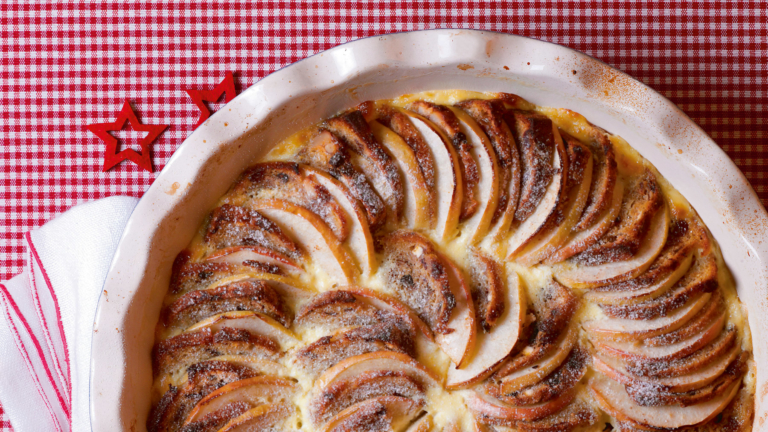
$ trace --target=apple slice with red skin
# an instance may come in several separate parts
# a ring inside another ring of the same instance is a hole
[[[214,315],[197,323],[186,330],[188,332],[196,331],[205,328],[210,328],[214,333],[225,327],[246,330],[251,333],[265,336],[279,343],[284,350],[290,349],[299,342],[298,336],[281,324],[268,316],[260,313],[249,311],[230,311]]]
[[[469,362],[464,366],[458,369],[454,363],[449,367],[446,384],[447,388],[452,389],[464,387],[474,384],[488,377],[498,368],[514,347],[517,341],[526,310],[526,301],[521,282],[517,273],[512,272],[507,279],[507,285],[504,293],[505,303],[504,313],[500,316],[493,328],[486,333],[480,328],[476,329],[477,338],[475,349],[470,352]]]
[[[401,112],[408,116],[411,122],[431,151],[435,165],[435,184],[437,212],[434,232],[437,239],[441,241],[448,240],[448,235],[454,232],[459,222],[463,199],[463,181],[460,163],[458,154],[450,143],[448,137],[444,136],[435,125],[423,117],[413,112],[404,110]]]
[[[360,272],[349,253],[333,234],[329,227],[318,216],[306,209],[281,200],[253,200],[249,205],[276,223],[309,253],[318,269],[325,272],[336,284],[350,284]]]
[[[247,432],[271,430],[292,416],[297,411],[293,405],[286,403],[270,403],[257,406],[233,419],[224,426],[219,432]]]
[[[559,412],[574,400],[576,392],[574,388],[546,402],[522,407],[516,407],[508,405],[493,397],[479,390],[469,391],[465,394],[465,401],[468,407],[479,419],[483,423],[501,425],[511,425],[512,422],[521,421],[531,421],[540,419]]]
[[[565,285],[576,288],[586,288],[602,286],[631,279],[642,273],[650,266],[661,251],[667,238],[669,223],[669,217],[666,205],[652,217],[648,231],[637,253],[629,260],[603,264],[594,266],[576,265],[569,263],[560,266],[555,272],[556,278]]]
[[[247,264],[250,262],[263,263],[268,265],[277,267],[281,273],[293,276],[298,276],[305,271],[300,264],[287,256],[273,250],[260,246],[234,246],[219,250],[206,257],[206,261],[217,263],[242,264]]]
[[[257,376],[252,378],[236,381],[221,387],[200,400],[187,417],[186,424],[196,421],[207,415],[223,408],[230,403],[239,402],[247,403],[253,407],[266,403],[272,403],[288,399],[301,388],[291,379],[269,376]]]
[[[433,189],[429,188],[419,166],[419,162],[413,151],[400,136],[377,121],[371,121],[369,125],[374,136],[392,155],[395,163],[403,174],[404,206],[404,217],[408,228],[423,230],[432,228],[434,224],[436,197]]]
[[[347,214],[349,223],[349,234],[345,243],[357,262],[365,278],[375,272],[377,265],[374,248],[373,239],[364,206],[354,196],[345,185],[325,172],[307,165],[302,165],[301,170],[304,175],[322,185],[337,202]]]
[[[621,384],[597,373],[589,382],[589,387],[593,396],[600,406],[604,410],[616,419],[628,421],[649,427],[663,429],[671,429],[704,424],[716,416],[731,402],[738,392],[740,383],[734,383],[721,394],[713,399],[706,402],[686,407],[682,407],[675,405],[647,407],[637,405],[630,397]]]
[[[458,368],[465,368],[470,352],[475,345],[477,333],[476,314],[469,286],[460,269],[448,258],[442,256],[446,267],[449,285],[456,302],[446,326],[453,331],[446,333],[436,333],[435,340],[440,347]]]

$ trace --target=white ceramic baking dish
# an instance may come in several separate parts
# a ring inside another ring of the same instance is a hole
[[[768,413],[768,286],[768,215],[744,176],[720,148],[674,104],[641,83],[599,61],[565,47],[522,37],[489,32],[462,30],[434,30],[378,36],[347,43],[288,66],[259,81],[221,109],[191,135],[177,151],[136,208],[126,228],[104,287],[110,300],[102,295],[95,320],[91,372],[91,415],[94,432],[143,431],[150,404],[148,396],[152,378],[150,354],[162,299],[166,292],[173,258],[186,246],[208,212],[244,168],[264,155],[273,145],[291,133],[365,100],[393,97],[404,93],[451,88],[515,93],[539,105],[568,108],[586,116],[592,122],[624,138],[647,159],[692,203],[716,238],[737,283],[739,295],[748,308],[757,368],[757,410],[754,430],[765,430]]]

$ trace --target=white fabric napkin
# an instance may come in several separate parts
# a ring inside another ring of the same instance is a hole
[[[113,256],[126,223],[138,200],[130,197],[112,197],[74,207],[37,230],[25,234],[27,262],[23,272],[10,280],[0,283],[0,351],[0,401],[15,432],[68,431],[90,431],[89,373],[93,322],[100,293]]]

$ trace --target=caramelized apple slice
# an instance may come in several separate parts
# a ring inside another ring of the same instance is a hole
[[[455,303],[446,326],[452,331],[445,333],[437,333],[435,340],[440,347],[458,368],[464,368],[469,355],[475,345],[477,332],[475,318],[476,314],[468,284],[458,267],[449,259],[442,257],[446,267],[449,284]]]
[[[506,291],[503,278],[503,270],[500,264],[479,249],[471,248],[468,252],[468,260],[470,275],[470,289],[477,316],[484,331],[488,332],[495,326],[498,319],[505,311],[506,297]],[[514,301],[519,303],[520,298],[516,292],[510,294]],[[519,279],[514,279],[515,290],[519,285]]]
[[[526,211],[525,219],[517,226],[507,242],[507,250],[511,258],[515,256],[538,234],[546,229],[547,225],[556,222],[557,217],[556,210],[560,201],[566,199],[565,192],[568,166],[566,152],[556,128],[554,132],[556,149],[551,168],[553,174],[547,177],[550,183],[540,185],[543,194],[537,199],[537,204],[530,212]]]
[[[405,432],[428,432],[432,431],[433,425],[433,420],[431,415],[427,413],[422,416],[412,423]]]
[[[563,409],[574,400],[576,392],[572,389],[547,402],[521,407],[516,407],[508,405],[482,391],[477,390],[467,392],[465,396],[465,400],[469,409],[477,416],[482,423],[500,425],[507,425],[511,426],[514,422],[521,421],[531,421],[540,419],[556,413]]]
[[[475,243],[483,239],[493,222],[499,202],[499,198],[501,191],[501,169],[492,144],[477,122],[462,110],[453,107],[449,108],[457,118],[461,132],[465,135],[470,146],[470,154],[477,162],[478,172],[477,191],[476,195],[478,204],[475,214],[463,221],[462,230],[468,232],[470,243]]]
[[[615,220],[621,209],[622,205],[624,190],[624,186],[622,182],[617,182],[612,189],[612,199],[600,218],[592,225],[584,230],[572,232],[565,244],[553,254],[543,260],[543,263],[550,265],[562,262],[579,253],[587,249],[594,244],[608,232],[614,224]]]
[[[352,164],[350,156],[345,146],[340,140],[327,130],[321,130],[307,146],[301,149],[297,154],[297,158],[300,162],[328,172],[331,176],[344,184],[355,198],[364,206],[371,231],[375,231],[384,224],[387,214],[384,202],[365,176]]]
[[[684,306],[680,307],[669,314],[652,319],[637,319],[619,318],[590,321],[584,324],[584,328],[592,337],[618,340],[638,340],[670,332],[679,328],[701,311],[709,303],[711,293],[705,293],[687,302]]]
[[[310,403],[310,416],[314,424],[323,424],[348,407],[368,399],[384,396],[394,396],[405,397],[420,402],[424,402],[425,388],[420,382],[403,372],[380,371],[362,374],[349,380],[339,382],[325,389],[322,394],[312,399]]]
[[[434,225],[436,199],[434,189],[430,189],[418,165],[419,161],[411,148],[405,143],[403,139],[394,132],[376,121],[372,121],[369,125],[374,136],[389,152],[403,174],[404,196],[404,215],[407,226],[414,229],[431,229]]]
[[[237,381],[221,387],[200,400],[190,413],[186,421],[187,424],[196,421],[209,414],[222,409],[231,403],[242,402],[254,407],[262,404],[283,401],[289,398],[301,388],[296,383],[289,379],[270,376],[259,376]]]
[[[389,214],[393,221],[399,221],[402,216],[404,200],[401,175],[391,156],[386,151],[375,139],[368,124],[360,111],[356,110],[328,119],[326,123],[328,129],[340,139],[349,149],[353,150],[352,160],[369,179],[379,195],[383,198],[387,206]]]
[[[222,428],[219,432],[245,432],[271,430],[290,417],[296,412],[295,407],[287,403],[270,403],[257,406],[233,419]]]
[[[740,352],[739,347],[733,346],[731,350],[705,366],[690,373],[666,378],[642,378],[631,375],[621,360],[598,354],[593,356],[593,364],[596,369],[612,379],[626,385],[630,385],[658,391],[677,392],[685,392],[701,388],[711,383],[723,374],[728,367],[736,358]]]
[[[330,229],[318,216],[306,209],[281,200],[254,200],[249,205],[277,223],[286,232],[309,253],[318,269],[328,274],[335,283],[348,285],[359,272],[349,254]]]
[[[239,266],[227,263],[195,262],[190,262],[191,256],[190,251],[182,251],[177,256],[173,263],[170,284],[170,292],[173,294],[185,293],[206,288],[218,281],[228,278],[238,273],[238,271],[243,269]]]
[[[186,330],[186,332],[191,332],[207,328],[215,333],[226,327],[229,328],[246,330],[250,333],[265,336],[270,339],[277,341],[284,350],[288,349],[294,346],[299,342],[298,338],[292,331],[273,319],[263,314],[249,311],[231,311],[214,315],[204,320],[197,323]]]
[[[722,329],[725,321],[725,314],[723,313],[708,326],[703,329],[698,333],[688,338],[672,344],[654,346],[632,341],[592,340],[598,350],[609,355],[620,357],[629,360],[646,361],[673,360],[687,356],[704,346],[716,338]]]
[[[504,107],[501,101],[472,99],[461,102],[457,105],[476,121],[488,137],[493,147],[499,166],[499,197],[489,234],[494,239],[498,233],[505,233],[514,219],[520,194],[522,168],[520,162],[520,156],[512,132],[504,119]]]
[[[504,303],[503,312],[490,330],[484,332],[481,328],[477,328],[477,340],[475,344],[475,349],[470,352],[469,361],[464,367],[457,368],[455,364],[451,365],[448,371],[446,386],[450,388],[464,387],[479,382],[492,374],[509,354],[517,342],[526,309],[525,295],[522,290],[522,284],[517,274],[513,272],[507,279],[507,287],[501,292]]]
[[[459,221],[463,199],[463,182],[459,159],[458,155],[452,145],[448,143],[448,138],[443,136],[432,123],[415,113],[408,111],[402,112],[407,115],[418,132],[431,151],[435,165],[435,187],[437,203],[436,223],[434,231],[437,239],[446,241],[449,233],[453,233]]]
[[[574,138],[560,131],[567,150],[568,160],[568,170],[564,191],[566,195],[561,197],[555,209],[554,217],[550,220],[546,229],[539,233],[515,254],[515,260],[523,265],[532,266],[555,253],[567,240],[579,219],[588,199],[593,168],[593,161],[591,153],[587,147]]]
[[[575,265],[571,263],[567,263],[556,270],[556,277],[562,283],[568,286],[580,288],[585,288],[601,286],[630,279],[640,274],[648,268],[661,251],[667,237],[669,218],[666,206],[657,212],[652,220],[646,236],[636,254],[629,260],[609,263],[593,266]]]
[[[526,432],[569,432],[582,427],[594,425],[597,421],[599,416],[597,412],[586,402],[582,400],[576,399],[565,408],[558,412],[537,420],[515,422],[509,423],[514,429]],[[496,427],[496,432],[513,432],[505,427]]]
[[[588,202],[580,220],[576,226],[576,230],[583,231],[592,228],[599,224],[599,221],[604,220],[605,213],[612,204],[612,198],[615,197],[614,188],[617,183],[617,164],[613,146],[607,135],[607,132],[593,125],[589,129],[582,131],[586,134],[584,143],[588,145],[592,153],[594,164],[594,169]]]
[[[277,269],[277,273],[282,273],[294,276],[298,276],[304,271],[300,264],[288,257],[278,252],[259,246],[235,246],[222,249],[206,257],[206,261],[210,262],[248,265],[255,264],[264,264]]]
[[[503,394],[508,394],[538,382],[562,365],[577,343],[578,335],[578,329],[574,326],[567,330],[561,337],[553,351],[536,362],[526,367],[517,370],[509,374],[494,380],[499,385],[499,391]]]
[[[411,421],[420,414],[423,403],[418,402],[411,399],[395,396],[384,396],[364,401],[354,405],[341,412],[322,428],[322,432],[388,431],[399,432],[406,428]]]
[[[318,374],[344,359],[361,354],[382,351],[388,351],[401,353],[415,358],[415,348],[411,335],[401,329],[395,322],[382,322],[371,326],[363,326],[344,331],[340,331],[330,336],[325,336],[310,344],[298,350],[294,355],[294,359],[299,368],[309,374]]]
[[[457,307],[457,300],[451,286],[448,266],[429,240],[417,233],[408,231],[395,231],[382,239],[384,254],[381,264],[382,273],[387,284],[397,293],[401,300],[418,314],[420,318],[426,322],[435,333],[446,334],[450,332],[448,322],[453,316],[453,309]]]
[[[419,114],[436,125],[449,140],[459,157],[458,159],[462,175],[463,187],[463,196],[460,220],[464,221],[476,213],[479,205],[477,197],[477,185],[479,181],[479,175],[477,162],[472,154],[472,148],[459,121],[453,111],[447,107],[424,101],[416,101],[409,105],[408,109]]]
[[[342,242],[346,239],[349,229],[346,216],[341,207],[322,185],[302,175],[298,164],[291,162],[263,162],[253,166],[244,172],[237,184],[233,188],[232,195],[244,200],[252,199],[261,200],[280,199],[305,208],[319,216],[332,230],[335,236]]]
[[[597,374],[590,380],[589,385],[591,392],[601,408],[617,419],[631,421],[645,426],[663,429],[671,429],[702,424],[712,419],[726,407],[736,395],[740,383],[734,383],[721,394],[709,401],[703,403],[685,407],[675,405],[648,407],[637,405],[628,394],[622,385],[606,377]]]
[[[373,240],[364,207],[344,185],[327,173],[307,165],[302,165],[301,170],[304,175],[322,185],[339,204],[347,214],[350,225],[349,235],[346,243],[359,266],[364,276],[368,276],[375,272],[377,264],[374,254]]]
[[[296,261],[302,261],[303,253],[294,242],[283,233],[278,226],[257,212],[242,207],[226,204],[216,208],[212,213],[204,237],[206,243],[216,249],[222,249],[235,246],[260,246],[271,249]]]

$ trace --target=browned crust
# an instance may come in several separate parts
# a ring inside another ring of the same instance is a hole
[[[345,145],[335,136],[327,130],[320,130],[308,145],[300,150],[297,154],[297,159],[303,163],[328,172],[331,176],[343,183],[351,193],[365,208],[369,226],[373,232],[383,225],[386,219],[386,208],[384,202],[370,183],[366,176],[353,166]]]
[[[238,401],[228,404],[222,408],[205,416],[199,420],[185,425],[178,432],[217,432],[229,421],[237,417],[247,411],[251,408],[250,404]]]
[[[617,224],[610,230],[595,244],[585,251],[571,258],[574,262],[586,265],[597,265],[631,259],[640,247],[648,231],[652,218],[664,205],[660,187],[653,173],[649,170],[645,170],[643,174],[633,180],[628,188],[629,194],[625,193]]]
[[[528,112],[511,110],[505,113],[505,120],[512,131],[520,153],[522,172],[520,197],[515,214],[515,220],[521,222],[525,220],[535,211],[554,175],[553,159],[556,148],[552,121],[544,115]]]
[[[434,191],[436,184],[436,177],[433,157],[430,148],[418,131],[413,125],[408,116],[389,107],[386,107],[380,110],[380,116],[376,120],[384,125],[401,137],[404,141],[413,151],[426,184],[431,191]]]
[[[463,194],[462,209],[460,215],[460,220],[464,220],[474,215],[480,205],[476,198],[479,175],[477,163],[471,153],[472,149],[465,134],[460,129],[460,124],[454,113],[446,107],[425,101],[416,101],[409,105],[409,109],[427,118],[440,128],[449,138],[458,155],[463,181]]]
[[[252,199],[281,199],[305,208],[318,215],[332,230],[335,236],[342,242],[347,238],[350,228],[348,224],[345,212],[338,202],[331,196],[327,189],[312,178],[303,176],[301,173],[299,164],[292,162],[281,162],[265,162],[252,166],[241,175],[240,179],[233,189],[233,193],[239,196],[246,196]]]
[[[587,369],[589,356],[583,348],[575,347],[561,366],[541,381],[525,388],[508,393],[504,393],[501,386],[490,384],[485,385],[489,394],[510,405],[521,406],[542,403],[555,398],[574,387],[586,373]]]
[[[573,402],[561,411],[538,420],[519,422],[512,422],[511,426],[521,431],[542,432],[569,432],[575,429],[592,425],[596,423],[599,417],[598,413],[588,404],[578,400]]]
[[[396,220],[400,220],[403,214],[404,204],[404,192],[399,170],[389,154],[385,150],[375,139],[371,130],[362,113],[358,109],[332,118],[326,121],[327,128],[341,140],[349,148],[361,156],[367,161],[373,164],[380,175],[383,183],[387,186],[387,196],[383,197],[389,208],[394,214]]]
[[[495,223],[505,214],[512,216],[517,208],[520,192],[521,165],[519,152],[510,128],[504,120],[504,108],[501,101],[472,99],[460,102],[456,105],[465,110],[479,125],[488,137],[495,151],[500,169],[499,178],[500,192],[496,209],[491,223]]]
[[[733,347],[736,342],[737,336],[736,328],[731,326],[723,331],[716,339],[706,346],[685,357],[676,360],[664,361],[626,361],[626,370],[631,374],[639,377],[660,378],[673,377],[683,375],[691,372],[708,364],[724,354]]]
[[[380,351],[392,351],[415,357],[415,348],[411,335],[404,331],[394,323],[387,322],[374,325],[359,327],[329,336],[325,336],[306,346],[297,351],[294,355],[297,365],[307,372],[315,374],[319,373],[339,362],[349,357]]]
[[[163,321],[166,327],[187,327],[206,318],[220,313],[234,311],[252,311],[261,313],[269,316],[287,327],[291,324],[290,312],[277,292],[266,282],[258,280],[245,280],[207,290],[200,290],[187,293],[166,307],[163,313]]]
[[[286,235],[282,231],[278,225],[266,218],[256,211],[237,206],[226,204],[215,209],[211,214],[204,237],[204,241],[216,249],[221,249],[236,246],[262,246],[281,253],[295,260],[300,260],[303,254],[299,247]]]
[[[555,218],[550,222],[558,226],[562,223],[565,216],[565,210],[570,203],[569,200],[570,195],[573,190],[580,187],[583,181],[588,163],[592,156],[590,149],[575,138],[562,131],[559,131],[565,147],[567,156],[567,175],[564,189],[555,211]]]
[[[613,146],[605,132],[595,126],[591,133],[593,139],[587,142],[593,157],[593,172],[590,193],[585,209],[575,229],[579,231],[587,229],[593,225],[610,205],[617,179],[617,165]]]
[[[698,258],[689,271],[670,291],[655,299],[634,305],[612,306],[601,306],[605,314],[612,317],[647,320],[666,315],[670,312],[682,306],[694,296],[703,293],[715,291],[718,287],[717,270],[717,264],[713,253]]]
[[[266,337],[253,334],[245,330],[226,327],[215,333],[208,328],[181,334],[159,342],[153,350],[153,370],[156,377],[217,356],[226,355],[255,355],[262,358],[274,360],[279,356],[280,350],[276,342]]]
[[[348,407],[362,401],[381,396],[396,396],[423,401],[425,388],[423,384],[413,377],[403,372],[389,371],[377,371],[373,372],[366,372],[349,380],[337,382],[326,388],[310,402],[310,415],[314,424],[324,424],[334,416]]]
[[[553,280],[540,294],[536,302],[536,320],[532,325],[527,341],[527,346],[531,348],[527,354],[519,354],[507,360],[493,376],[493,380],[500,380],[517,370],[534,363],[543,357],[554,348],[559,336],[566,328],[579,305],[579,299],[566,287]]]
[[[469,261],[470,289],[476,312],[481,321],[484,330],[488,332],[494,327],[498,318],[503,314],[505,307],[505,285],[502,279],[503,271],[499,263],[478,249],[472,248],[469,252]]]
[[[172,274],[170,284],[170,290],[173,294],[203,289],[213,283],[225,277],[233,275],[237,267],[233,264],[208,262],[190,262],[190,253],[187,251],[181,251],[175,260],[172,269]]]
[[[210,361],[190,365],[187,370],[187,381],[180,387],[171,386],[162,397],[160,401],[151,411],[147,421],[147,428],[149,432],[158,432],[175,431],[180,428],[191,410],[202,398],[221,387],[230,383],[244,379],[250,378],[257,375],[252,369],[226,362],[218,361]]]
[[[382,239],[385,254],[380,265],[387,283],[397,292],[404,303],[416,312],[419,317],[428,324],[434,332],[444,334],[452,332],[446,325],[457,301],[451,292],[446,265],[440,255],[429,240],[420,234],[410,231],[400,230],[392,233]]]
[[[665,391],[652,385],[635,386],[633,385],[625,386],[628,394],[638,405],[645,406],[653,406],[676,405],[684,407],[701,403],[711,400],[730,388],[733,383],[742,378],[747,371],[747,362],[750,356],[748,352],[742,352],[728,367],[724,373],[713,383],[702,388],[680,393]]]

